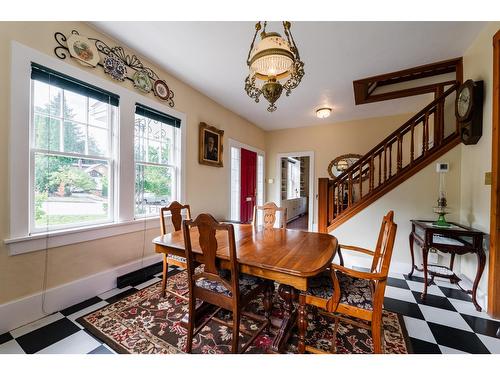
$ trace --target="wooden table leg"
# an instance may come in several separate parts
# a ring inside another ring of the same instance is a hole
[[[413,249],[414,243],[413,233],[414,232],[410,233],[409,238],[410,251],[412,263],[411,270],[409,274],[406,276],[410,277],[412,276],[415,268],[414,251],[414,247]]]
[[[298,348],[298,352],[301,354],[305,353],[305,338],[307,327],[306,303],[306,294],[302,291],[299,296],[298,319],[298,329],[299,333]]]
[[[421,295],[421,300],[425,300],[427,292],[428,280],[428,269],[427,271],[428,263],[428,249],[426,245],[425,244],[422,248],[423,263],[424,283],[424,289]]]
[[[475,307],[477,311],[482,311],[482,309],[478,303],[477,302],[476,296],[477,292],[477,288],[481,277],[484,270],[486,260],[486,256],[483,249],[482,250],[482,246],[477,253],[478,265],[478,267],[472,290],[472,299]]]
[[[297,312],[293,308],[293,302],[296,297],[296,292],[294,288],[287,285],[281,284],[278,289],[279,295],[283,298],[284,302],[284,314],[282,322],[280,328],[279,328],[271,346],[270,351],[279,353],[283,352],[288,339],[290,335],[291,331],[297,322]]]

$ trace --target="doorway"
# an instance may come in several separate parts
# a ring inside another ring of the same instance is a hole
[[[229,138],[230,158],[230,209],[229,216],[231,221],[246,223],[250,223],[253,218],[253,214],[255,205],[263,205],[264,201],[264,161],[265,155],[264,151],[241,143]]]
[[[287,208],[287,228],[292,229],[313,231],[314,199],[314,176],[313,172],[314,166],[314,154],[311,152],[295,152],[297,153],[278,154],[278,167],[277,172],[278,178],[278,182],[277,186],[279,190],[280,206]]]

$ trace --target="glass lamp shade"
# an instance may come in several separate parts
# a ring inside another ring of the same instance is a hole
[[[323,119],[329,117],[331,113],[331,108],[321,108],[316,111],[316,116],[321,119]]]
[[[256,73],[257,78],[266,80],[270,77],[282,78],[290,74],[290,71],[294,61],[294,57],[287,42],[277,33],[267,33],[262,36],[262,40],[254,47],[250,55],[250,68],[252,72]]]

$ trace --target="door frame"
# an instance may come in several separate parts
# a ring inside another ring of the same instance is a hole
[[[276,188],[276,196],[279,197],[279,206],[281,206],[281,158],[294,157],[300,157],[309,156],[309,187],[308,196],[309,200],[308,205],[308,231],[315,231],[314,224],[314,202],[316,201],[316,197],[315,193],[316,189],[315,173],[315,168],[314,151],[298,151],[296,152],[278,153],[276,160]]]
[[[230,219],[231,217],[232,200],[231,199],[231,173],[232,167],[231,148],[234,147],[239,148],[243,148],[257,153],[257,157],[262,155],[263,159],[263,202],[266,202],[266,185],[265,181],[266,163],[266,155],[264,150],[243,143],[231,138],[228,138],[228,148],[226,154],[226,158],[225,165],[230,166],[227,169],[228,191],[228,201],[229,201],[227,214],[227,218]],[[259,172],[257,167],[257,184],[258,182],[258,172]],[[241,181],[241,175],[240,177],[240,183]]]
[[[500,200],[498,196],[500,193],[499,177],[500,179],[500,124],[500,30],[493,36],[493,99],[492,122],[492,174],[491,197],[490,226],[490,245],[488,281],[488,313],[493,317],[500,318]]]

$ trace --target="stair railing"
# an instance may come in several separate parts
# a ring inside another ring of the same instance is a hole
[[[423,162],[437,150],[459,136],[459,131],[457,121],[450,134],[446,135],[445,122],[445,101],[451,94],[455,93],[459,85],[458,81],[445,91],[441,85],[436,92],[436,98],[357,161],[333,180],[326,178],[319,178],[318,199],[318,231],[327,232],[336,219],[358,206],[367,198],[377,194],[389,184],[395,186],[394,181],[403,177],[408,178],[408,171]]]

